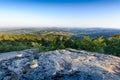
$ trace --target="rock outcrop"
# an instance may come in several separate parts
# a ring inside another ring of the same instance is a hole
[[[29,49],[27,50],[15,52],[5,53],[0,54],[0,80],[120,80],[120,58],[115,56],[102,54],[89,52],[85,51],[81,51],[72,49],[56,50],[54,51],[44,52],[38,53],[38,49]],[[32,67],[29,66],[34,66]]]

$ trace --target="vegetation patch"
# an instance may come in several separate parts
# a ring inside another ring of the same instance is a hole
[[[46,34],[45,33],[44,31],[42,34],[27,34],[13,35],[9,35],[3,34],[5,35],[0,35],[0,53],[12,51],[17,51],[26,49],[35,48],[39,48],[39,50],[43,52],[46,51],[54,50],[59,49],[71,48],[81,50],[85,50],[89,51],[102,53],[115,55],[116,56],[120,56],[120,35],[118,34],[112,37],[103,37],[103,36],[95,38],[92,38],[88,36],[84,36],[83,38],[79,38],[75,37],[76,38],[71,38],[71,35],[70,34],[66,34],[61,32],[53,32],[53,33],[51,32]],[[45,34],[46,35],[43,35],[43,33]],[[59,33],[61,34],[58,34]]]

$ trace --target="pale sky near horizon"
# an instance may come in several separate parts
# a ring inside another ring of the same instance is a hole
[[[87,27],[91,28],[89,27],[114,28],[120,28],[120,0],[0,0],[0,28],[15,27],[52,27],[50,26],[57,27],[80,27],[82,28]]]

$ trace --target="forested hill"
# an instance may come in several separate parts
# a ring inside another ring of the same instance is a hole
[[[0,34],[0,53],[5,52],[15,51],[27,49],[34,48],[39,48],[39,50],[43,52],[47,51],[60,49],[71,48],[81,50],[85,50],[89,51],[102,53],[115,55],[116,56],[120,56],[120,31],[115,29],[115,30],[108,29],[108,31],[104,29],[92,29],[84,30],[86,29],[81,30],[83,32],[88,31],[89,35],[84,35],[87,33],[82,34],[83,36],[82,36],[78,34],[81,32],[76,32],[80,30],[73,29],[68,29],[64,28],[64,30],[60,29],[60,31],[57,27],[57,29],[48,29],[42,30],[44,29],[39,30],[39,29],[34,30],[30,29],[24,30],[25,29],[18,31],[20,30],[15,31],[17,30],[3,31],[6,33],[4,34]],[[98,32],[100,35],[97,34]],[[95,34],[90,34],[93,33]],[[110,34],[105,34],[108,33]],[[28,30],[28,32],[26,31]],[[77,33],[78,35],[76,35]],[[74,31],[71,31],[72,30]],[[95,32],[96,30],[96,33]],[[19,34],[20,33],[22,34]],[[81,37],[83,38],[80,38]]]
[[[3,29],[3,31],[1,28],[0,33],[1,34],[7,34],[11,35],[18,34],[35,34],[43,32],[61,32],[59,31],[64,32],[69,32],[71,31],[66,28],[50,28],[44,27],[46,28],[28,28],[14,29],[5,29],[7,30]]]
[[[76,38],[77,37],[83,38],[85,36],[89,36],[93,38],[94,38],[102,36],[107,37],[114,36],[112,35],[119,34],[120,33],[120,29],[104,28],[85,28],[81,29],[77,28],[79,29],[75,28],[73,29],[71,29],[70,32],[74,33]]]
[[[59,28],[55,27],[51,28],[44,27],[46,28],[30,28],[16,29],[10,29],[12,30],[8,29],[4,30],[5,31],[0,30],[0,34],[8,34],[12,35],[17,34],[38,34],[44,32],[48,33],[51,32],[49,33],[54,32],[68,32],[73,34],[72,37],[72,38],[76,37],[83,38],[85,36],[89,36],[94,38],[97,37],[103,36],[108,37],[112,36],[116,34],[119,34],[120,33],[120,29],[116,29],[106,28]]]

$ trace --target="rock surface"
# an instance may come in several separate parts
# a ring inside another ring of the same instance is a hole
[[[0,80],[120,80],[120,58],[111,55],[107,55],[89,52],[85,51],[81,51],[72,49],[56,50],[54,51],[44,52],[38,53],[38,49],[29,49],[27,50],[15,52],[5,53],[0,54]],[[34,60],[36,60],[38,65],[38,67],[34,68],[30,68],[31,62]]]

